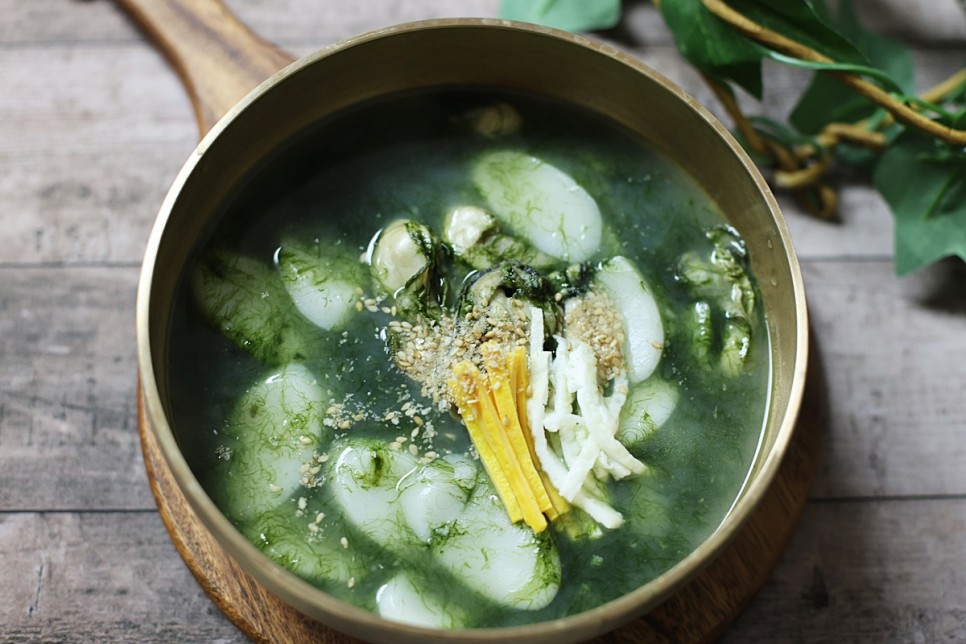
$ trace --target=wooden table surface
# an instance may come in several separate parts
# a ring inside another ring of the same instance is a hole
[[[0,0],[0,641],[240,641],[245,639],[209,601],[174,551],[151,498],[139,449],[135,415],[134,299],[140,259],[153,218],[168,185],[196,142],[195,122],[183,90],[163,60],[109,0]],[[726,636],[728,641],[965,641],[966,628],[966,266],[953,259],[901,279],[893,274],[891,216],[878,194],[860,182],[842,185],[842,223],[821,223],[808,218],[786,198],[781,199],[802,264],[814,333],[828,373],[830,420],[822,433],[822,459],[803,519],[785,555],[763,590]],[[261,34],[298,56],[348,35],[397,22],[438,16],[496,15],[498,0],[227,0],[227,4]],[[966,64],[966,11],[957,0],[858,0],[868,25],[912,43],[922,89]],[[603,36],[630,50],[717,111],[713,98],[676,52],[658,15],[648,3],[632,2],[624,26]],[[764,113],[784,115],[807,75],[768,65]]]

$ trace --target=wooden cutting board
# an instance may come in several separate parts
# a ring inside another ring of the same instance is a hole
[[[680,592],[653,611],[598,639],[602,642],[706,642],[723,634],[762,586],[784,550],[803,511],[818,454],[818,439],[826,417],[824,379],[818,354],[813,341],[808,379],[802,411],[786,456],[776,478],[757,510],[720,557]],[[238,20],[217,0],[117,0],[163,51],[184,82],[194,106],[200,134],[204,134],[228,109],[259,83],[293,59],[256,35]],[[138,395],[140,436],[148,479],[162,518],[177,549],[192,573],[220,610],[254,641],[347,643],[357,641],[307,617],[282,602],[241,569],[208,533],[175,483],[144,416],[140,388]]]

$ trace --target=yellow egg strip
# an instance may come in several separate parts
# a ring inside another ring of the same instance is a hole
[[[526,350],[522,346],[505,354],[496,343],[486,343],[481,349],[486,369],[485,374],[467,360],[454,365],[453,376],[448,385],[473,442],[488,473],[512,521],[524,520],[536,532],[544,531],[550,521],[569,510],[569,505],[559,494],[540,467],[529,428],[526,412],[528,381]]]
[[[542,469],[540,460],[535,447],[526,411],[528,399],[531,395],[526,350],[523,346],[511,351],[507,358],[507,362],[511,376],[511,386],[515,394],[519,420],[521,428],[531,460],[538,472],[542,486],[550,502],[550,508],[544,508],[545,514],[551,522],[570,510],[570,504],[559,493],[551,481],[547,473]]]
[[[472,441],[489,476],[512,522],[517,522],[523,519],[523,514],[515,494],[491,444],[488,428],[489,424],[486,419],[478,396],[488,397],[486,389],[478,387],[481,379],[479,370],[469,361],[464,361],[455,365],[453,371],[454,378],[448,384]]]
[[[546,525],[545,512],[554,510],[533,461],[520,423],[514,387],[511,382],[511,373],[513,369],[512,357],[508,355],[504,357],[500,353],[500,349],[489,343],[482,347],[482,352],[486,366],[491,395],[495,404],[499,426],[498,431],[505,437],[507,446],[512,450],[513,459],[511,465],[517,484],[526,494],[529,503],[523,504],[525,519],[530,526],[540,532]]]

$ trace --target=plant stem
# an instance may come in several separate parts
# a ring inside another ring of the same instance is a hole
[[[897,100],[877,86],[853,74],[838,72],[825,72],[855,91],[888,111],[898,120],[953,145],[962,146],[966,145],[966,130],[955,129],[928,118],[911,107]],[[772,49],[797,58],[814,62],[829,63],[836,62],[817,51],[758,24],[733,9],[722,0],[701,0],[707,9],[734,28],[753,40]]]
[[[948,94],[956,89],[966,82],[966,68],[963,68],[953,75],[940,83],[922,93],[920,97],[922,100],[930,102],[937,102],[943,99]]]

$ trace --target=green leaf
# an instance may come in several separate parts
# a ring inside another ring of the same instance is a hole
[[[755,130],[765,137],[778,141],[785,147],[790,149],[796,146],[808,144],[821,148],[819,144],[810,137],[801,134],[791,129],[779,122],[767,117],[759,116],[754,116],[747,118]]]
[[[837,62],[861,65],[868,63],[865,56],[851,43],[825,22],[819,14],[825,15],[824,9],[816,12],[811,3],[801,0],[728,0],[728,6],[760,25],[816,50]]]
[[[619,22],[621,14],[621,0],[501,0],[500,17],[507,19],[535,23],[564,30],[578,32],[612,28]]]
[[[854,74],[878,81],[885,91],[902,96],[903,90],[886,73],[874,67],[847,63],[809,61],[796,58],[779,53],[769,51],[768,55],[771,59],[791,66],[819,71],[838,72]],[[924,107],[935,109],[936,106],[915,97],[901,97],[909,102],[922,103]]]
[[[903,275],[944,257],[955,255],[966,261],[966,151],[952,148],[916,131],[906,130],[882,155],[874,171],[873,182],[891,208],[896,221],[895,236],[895,257],[897,274]],[[962,115],[956,121],[961,128],[966,121]]]
[[[875,109],[874,105],[867,99],[850,90],[834,79],[824,74],[816,74],[811,83],[794,108],[789,118],[790,123],[802,132],[815,134],[830,122],[852,122],[867,118]],[[842,35],[850,40],[868,59],[871,64],[885,73],[906,93],[914,92],[914,67],[910,51],[899,42],[866,30],[859,24],[850,1],[844,1],[834,21],[834,25]]]
[[[678,49],[687,60],[701,71],[722,80],[731,80],[759,99],[762,95],[761,64],[764,50],[715,16],[698,0],[662,0],[660,8],[664,19],[673,36]]]

